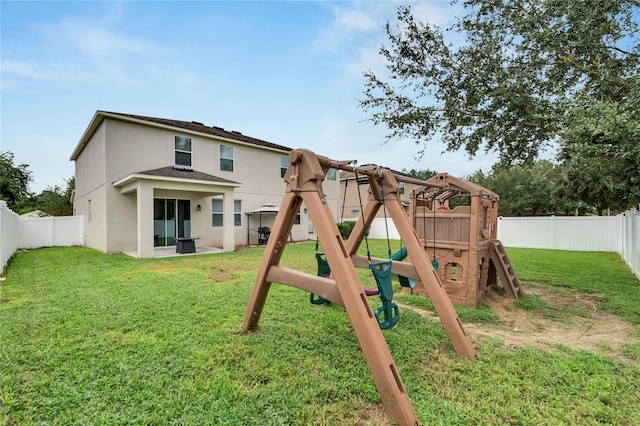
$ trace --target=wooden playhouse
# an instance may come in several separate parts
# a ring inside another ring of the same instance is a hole
[[[476,307],[487,290],[497,283],[498,275],[507,295],[517,298],[520,290],[518,278],[500,241],[496,239],[499,196],[492,191],[470,182],[441,172],[427,181],[425,185],[415,187],[411,194],[410,218],[418,236],[446,291],[453,303],[469,307]],[[416,282],[415,288],[406,291],[427,297],[427,291],[422,283]],[[468,199],[467,205],[449,206],[459,203],[452,201],[463,197]]]

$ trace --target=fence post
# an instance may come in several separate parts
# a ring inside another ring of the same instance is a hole
[[[48,246],[50,247],[54,247],[55,245],[55,224],[54,217],[50,217],[49,219],[48,217],[49,231],[49,242]]]

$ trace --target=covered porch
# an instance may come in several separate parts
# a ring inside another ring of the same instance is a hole
[[[176,253],[184,239],[189,239],[194,248],[187,252],[216,251],[223,252],[234,251],[236,246],[233,220],[226,220],[219,226],[212,226],[212,198],[222,199],[223,212],[218,212],[225,217],[234,217],[234,188],[240,186],[240,183],[195,171],[167,167],[132,174],[112,184],[122,195],[130,197],[135,196],[135,236],[121,236],[121,238],[135,238],[135,250],[127,251],[129,255],[139,258],[163,257],[172,251],[174,255],[187,254],[186,252]]]

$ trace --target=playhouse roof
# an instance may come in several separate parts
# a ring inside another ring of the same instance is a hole
[[[425,187],[420,191],[415,192],[420,195],[423,192],[431,194],[427,197],[429,198],[433,197],[434,192],[439,199],[447,199],[459,195],[481,196],[489,198],[495,201],[499,201],[499,195],[481,186],[466,180],[450,175],[447,173],[440,173],[427,180],[426,182],[442,185],[444,184],[444,187],[437,188]]]

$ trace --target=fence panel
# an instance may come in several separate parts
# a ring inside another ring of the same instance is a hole
[[[84,245],[84,223],[83,216],[67,216],[63,217],[55,217],[53,223],[53,246],[80,246]]]
[[[599,251],[620,252],[621,248],[620,229],[620,216],[588,216],[584,217],[529,217],[525,218],[503,217],[499,218],[497,237],[502,241],[503,245],[509,247],[538,248],[585,251]]]
[[[52,217],[44,217],[42,218],[22,218],[20,225],[21,229],[20,236],[20,248],[29,249],[44,247],[49,247],[53,245],[52,232]]]
[[[20,217],[8,208],[5,201],[0,201],[0,274],[4,272],[4,268],[15,251],[19,248],[20,234]]]
[[[637,209],[632,209],[620,215],[621,221],[620,226],[621,248],[621,254],[623,258],[638,278],[640,279],[640,213]]]
[[[499,217],[497,227],[497,237],[505,247],[547,248],[553,248],[554,244],[554,229],[549,218],[529,217],[525,218],[517,217]]]
[[[65,216],[63,217],[25,218],[21,219],[20,248],[30,249],[42,247],[84,245],[83,216]]]

